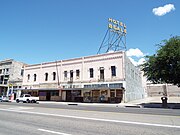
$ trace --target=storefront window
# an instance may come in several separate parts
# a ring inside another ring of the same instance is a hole
[[[59,96],[59,91],[52,91],[51,94],[51,96]]]

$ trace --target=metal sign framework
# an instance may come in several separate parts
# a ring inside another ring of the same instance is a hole
[[[104,37],[100,47],[97,53],[98,54],[105,53],[113,51],[113,52],[115,51],[126,50],[126,33],[127,33],[126,29],[126,25],[119,21],[115,20],[111,18],[108,19],[109,24],[108,25],[108,29]]]

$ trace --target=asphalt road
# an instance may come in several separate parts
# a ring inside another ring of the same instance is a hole
[[[137,108],[129,107],[125,108],[113,106],[97,106],[79,105],[72,105],[74,104],[69,105],[65,105],[53,103],[32,104],[22,103],[16,103],[12,102],[8,103],[6,102],[2,102],[4,103],[0,103],[0,104],[4,104],[8,105],[17,106],[21,105],[22,106],[36,107],[51,108],[69,109],[74,110],[84,110],[93,111],[108,112],[125,113],[142,114],[146,114],[161,115],[178,116],[180,116],[180,109],[172,109],[154,108]]]
[[[91,110],[86,110],[82,108],[77,110],[78,106],[65,106],[70,108],[65,108],[49,107],[49,105],[31,104],[22,104],[4,103],[0,103],[0,135],[25,135],[23,134],[30,135],[54,135],[58,134],[63,135],[138,135],[180,135],[180,116],[176,115],[164,115],[148,114],[140,113],[142,114],[135,113],[106,111],[102,111],[98,110],[98,111],[90,109]],[[127,108],[130,109],[137,109],[142,110],[141,108]],[[107,110],[114,108],[112,107],[106,107]],[[119,108],[122,109],[128,109],[126,108]]]

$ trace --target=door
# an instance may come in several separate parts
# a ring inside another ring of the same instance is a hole
[[[67,90],[66,93],[66,101],[72,101],[71,90]]]
[[[110,90],[110,101],[111,103],[115,103],[115,90]]]
[[[50,101],[50,96],[51,98],[50,93],[50,92],[46,92],[46,101]]]

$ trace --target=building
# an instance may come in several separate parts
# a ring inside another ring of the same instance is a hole
[[[142,84],[141,72],[138,68],[134,66],[122,50],[118,52],[114,52],[78,58],[71,59],[52,62],[24,66],[23,89],[18,91],[18,95],[25,93],[29,93],[35,96],[39,96],[41,100],[67,101],[88,102],[126,102],[137,99],[140,99],[144,97],[144,90]]]
[[[22,87],[23,73],[23,67],[25,64],[21,62],[14,61],[13,59],[9,59],[1,61],[0,62],[0,95],[8,96],[12,94],[13,92],[15,97],[16,95],[16,90]]]

